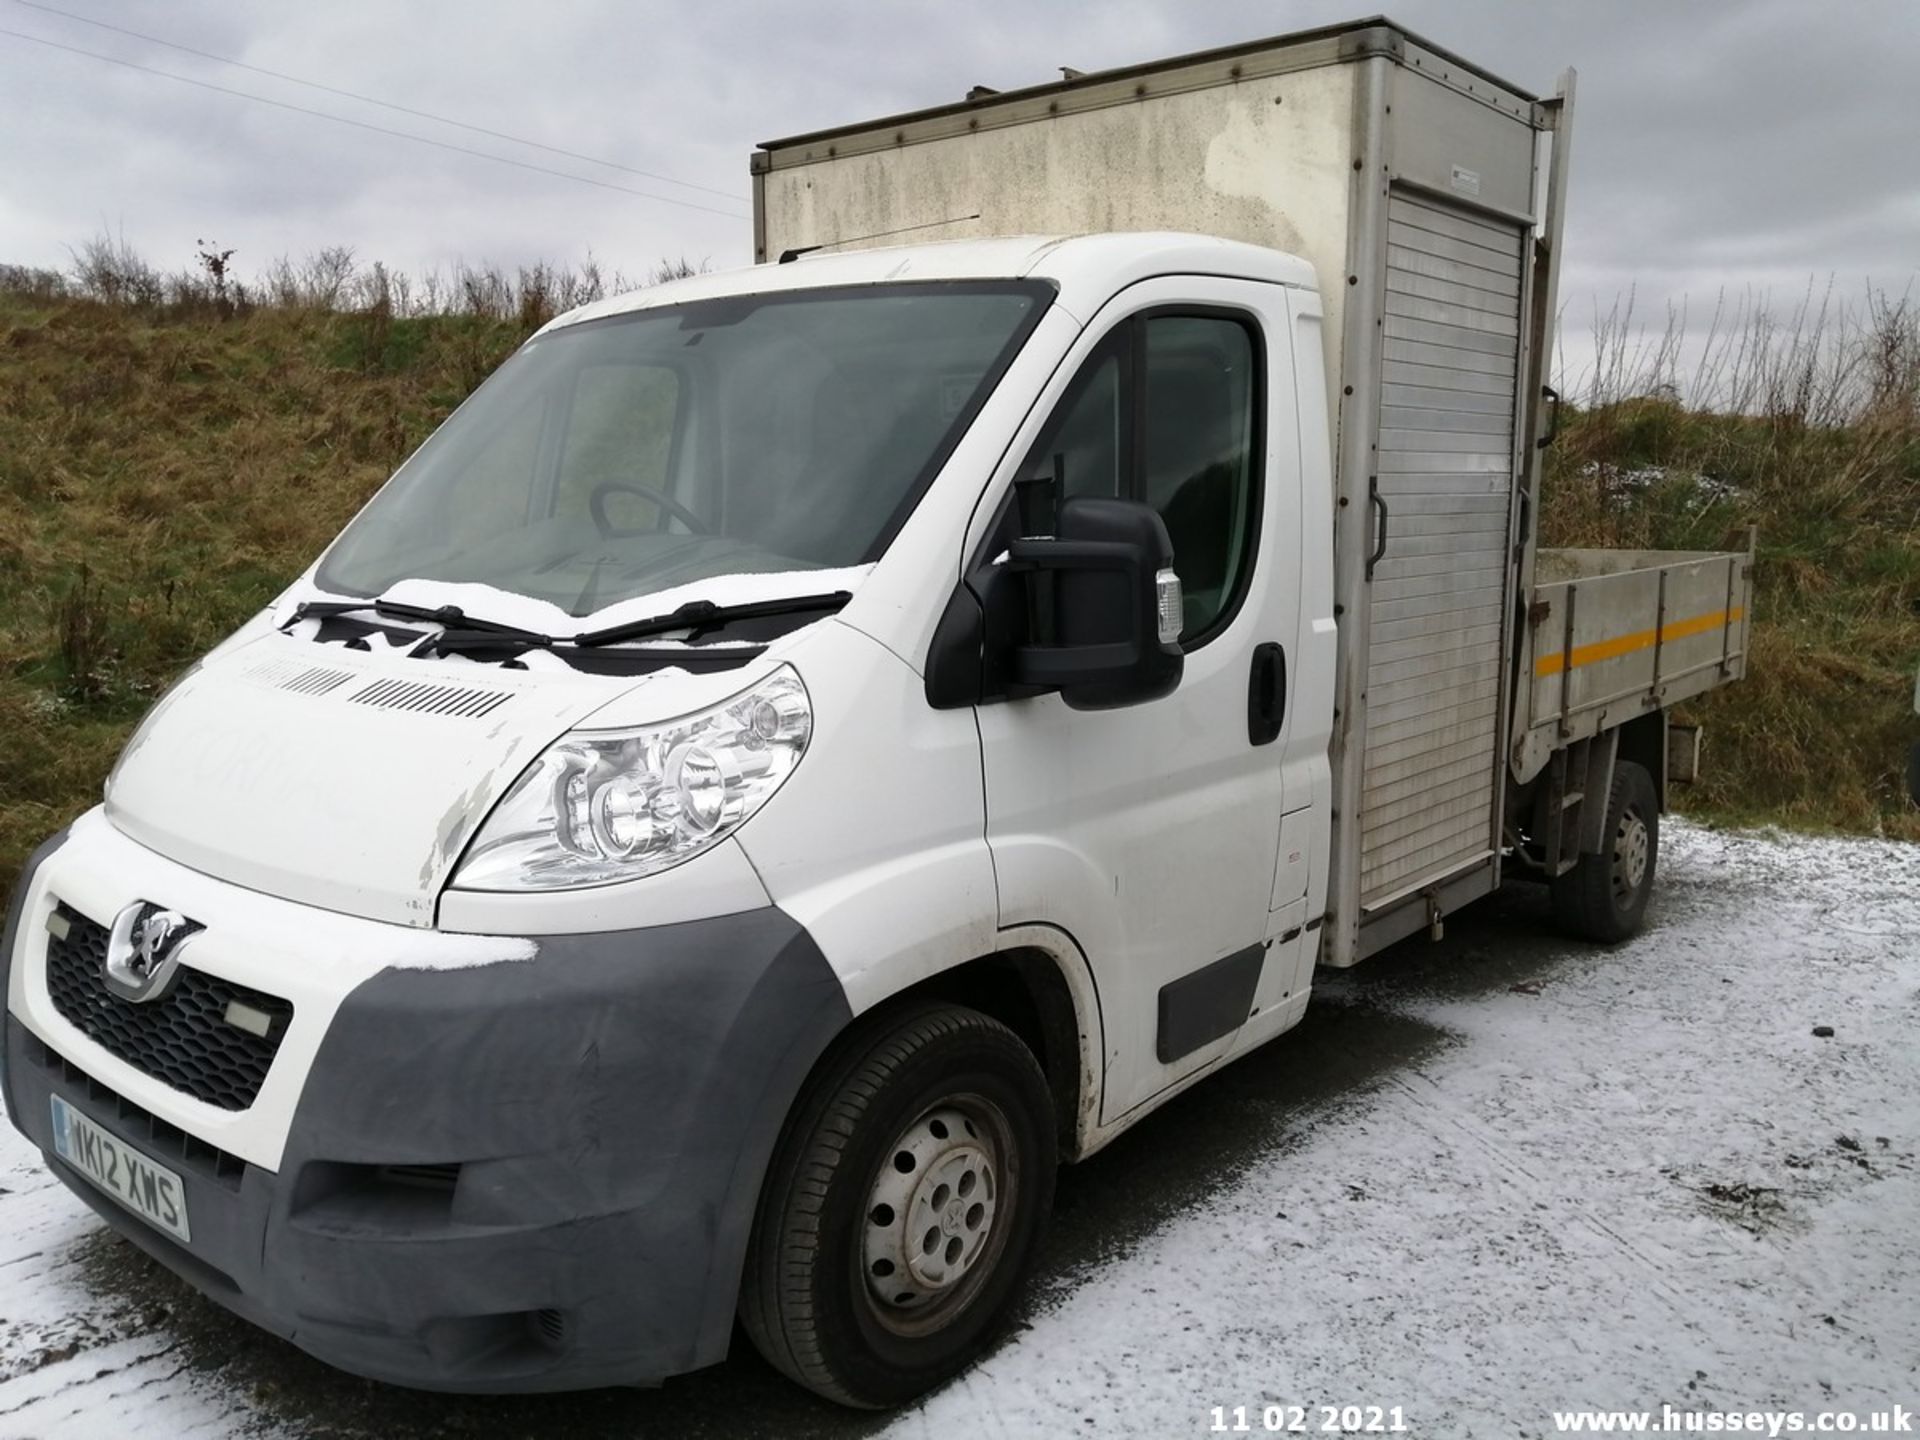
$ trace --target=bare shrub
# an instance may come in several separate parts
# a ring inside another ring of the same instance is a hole
[[[683,257],[659,260],[651,269],[642,285],[647,286],[658,285],[704,273],[711,267],[706,259],[696,265]],[[622,288],[639,288],[631,285]]]
[[[57,271],[41,267],[0,264],[0,291],[32,301],[47,302],[64,298],[72,291],[66,276]]]
[[[394,290],[392,274],[383,262],[376,261],[357,275],[350,290],[346,294],[351,298],[351,309],[368,312],[379,311],[392,315],[394,309]]]
[[[681,258],[657,261],[639,280],[606,266],[590,251],[577,266],[540,261],[510,269],[493,263],[456,262],[449,272],[434,266],[416,274],[393,270],[378,261],[362,266],[352,246],[327,246],[296,260],[286,255],[273,259],[251,284],[241,279],[233,266],[234,251],[201,240],[191,267],[166,276],[148,264],[121,235],[103,232],[73,252],[72,279],[18,267],[0,267],[0,288],[46,297],[72,292],[107,304],[144,306],[226,316],[253,305],[334,313],[364,313],[379,309],[394,319],[456,314],[533,329],[559,314],[601,299],[703,272],[709,267]]]
[[[329,246],[309,255],[302,266],[303,303],[312,308],[329,310],[338,304],[355,271],[355,252],[351,246]]]
[[[1857,302],[1840,299],[1831,282],[1819,290],[1812,283],[1796,301],[1781,308],[1766,291],[1719,292],[1703,328],[1693,321],[1687,301],[1670,303],[1656,322],[1639,316],[1633,289],[1592,318],[1593,357],[1579,373],[1568,375],[1563,337],[1558,386],[1584,410],[1599,410],[1626,400],[1666,394],[1693,409],[1713,413],[1763,416],[1775,421],[1818,427],[1850,424],[1870,409],[1913,399],[1910,388],[1920,361],[1920,317],[1908,296],[1895,297],[1870,286]]]
[[[310,253],[297,264],[284,254],[273,262],[257,287],[268,303],[289,308],[303,308],[332,311],[345,302],[356,269],[355,252],[351,246],[330,246]]]
[[[137,306],[158,306],[164,298],[164,286],[161,275],[137,253],[122,233],[117,235],[104,230],[71,252],[74,282],[84,296],[107,304]]]
[[[521,267],[518,272],[516,317],[521,329],[533,330],[544,324],[555,315],[556,279],[553,268],[542,261],[530,267]]]
[[[107,605],[102,587],[83,563],[60,601],[57,617],[58,645],[64,671],[66,693],[74,699],[95,700],[107,689],[106,662],[109,650]]]

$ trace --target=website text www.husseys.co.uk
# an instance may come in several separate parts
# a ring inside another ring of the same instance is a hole
[[[1680,1411],[1669,1405],[1658,1411],[1581,1411],[1555,1412],[1553,1419],[1557,1433],[1676,1434],[1725,1434],[1764,1435],[1915,1434],[1915,1413],[1897,1405],[1889,1411],[1866,1412],[1718,1411]]]

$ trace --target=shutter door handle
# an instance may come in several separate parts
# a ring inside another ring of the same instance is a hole
[[[1366,577],[1371,580],[1376,566],[1385,557],[1388,541],[1389,510],[1387,504],[1378,487],[1378,480],[1375,476],[1371,482],[1369,499],[1375,511],[1374,545],[1366,564]]]

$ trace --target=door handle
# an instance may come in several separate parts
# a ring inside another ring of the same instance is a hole
[[[1561,398],[1559,392],[1550,386],[1542,386],[1541,399],[1551,405],[1550,416],[1546,431],[1536,442],[1537,448],[1544,450],[1555,443],[1560,428]]]
[[[1286,710],[1287,670],[1284,647],[1278,643],[1266,642],[1256,647],[1253,656],[1249,684],[1247,713],[1249,741],[1254,746],[1266,745],[1277,739],[1283,727]]]
[[[1388,540],[1389,509],[1378,487],[1378,477],[1371,480],[1369,496],[1371,505],[1375,511],[1374,546],[1366,562],[1365,573],[1368,580],[1372,579],[1376,565],[1385,557]]]

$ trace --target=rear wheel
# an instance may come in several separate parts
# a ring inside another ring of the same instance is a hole
[[[1574,869],[1552,881],[1552,899],[1558,921],[1573,935],[1603,943],[1618,943],[1640,932],[1657,870],[1659,806],[1651,776],[1641,765],[1622,761],[1615,765],[1601,853],[1582,855]]]
[[[970,1008],[942,1005],[918,1009],[879,1023],[851,1043],[805,1095],[782,1139],[764,1190],[743,1278],[741,1319],[755,1345],[771,1363],[802,1385],[843,1404],[876,1409],[905,1402],[960,1371],[991,1342],[1032,1262],[1053,1191],[1056,1160],[1051,1098],[1035,1056],[1006,1026]]]

